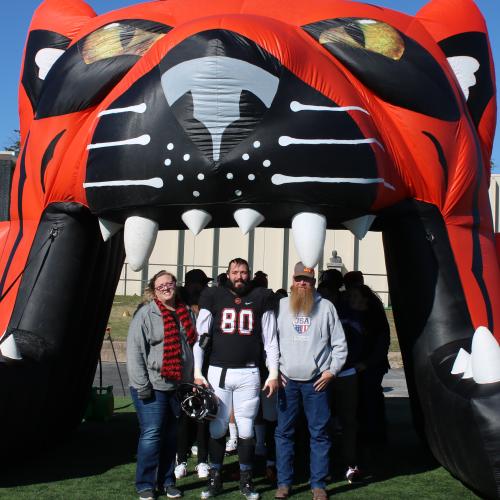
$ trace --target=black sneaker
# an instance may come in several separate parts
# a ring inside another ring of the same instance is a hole
[[[139,492],[139,500],[155,500],[155,496],[153,490],[146,490]]]
[[[203,499],[211,498],[216,496],[222,492],[222,482],[221,471],[213,468],[211,468],[209,472],[207,486],[201,493],[200,498]]]
[[[247,500],[257,500],[260,498],[260,494],[254,489],[252,471],[248,470],[246,471],[240,471],[240,491]]]
[[[182,493],[179,489],[172,485],[171,485],[164,487],[164,491],[168,499],[169,498],[180,498],[182,497]]]

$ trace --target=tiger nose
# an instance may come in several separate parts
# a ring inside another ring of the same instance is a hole
[[[166,100],[171,108],[184,96],[190,94],[192,101],[192,117],[203,124],[203,128],[186,116],[186,109],[174,110],[174,113],[195,144],[202,145],[201,149],[206,151],[206,143],[210,144],[209,150],[213,160],[220,160],[223,134],[230,126],[240,119],[240,108],[245,106],[245,121],[231,133],[233,146],[248,136],[259,121],[262,114],[252,102],[242,102],[244,90],[254,95],[268,110],[278,90],[279,78],[265,69],[247,61],[222,55],[209,55],[179,63],[165,71],[161,77],[161,84]]]

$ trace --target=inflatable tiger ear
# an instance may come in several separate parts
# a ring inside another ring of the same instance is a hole
[[[458,478],[487,497],[500,494],[500,426],[499,267],[488,197],[489,166],[496,110],[494,72],[484,20],[472,0],[432,0],[415,18],[372,5],[340,0],[305,3],[299,0],[261,2],[174,0],[150,2],[98,16],[82,1],[45,0],[35,14],[26,45],[20,92],[22,147],[12,183],[10,221],[0,223],[0,309],[2,402],[3,456],[9,456],[25,442],[37,444],[74,429],[82,416],[125,251],[132,268],[139,269],[147,262],[159,229],[181,229],[185,225],[196,233],[207,227],[291,227],[301,259],[308,266],[316,265],[323,250],[326,229],[349,229],[362,238],[371,225],[383,234],[390,290],[414,415],[436,458]],[[57,404],[63,391],[68,404],[62,413]]]

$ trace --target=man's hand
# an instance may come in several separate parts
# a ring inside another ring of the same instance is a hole
[[[203,377],[199,378],[195,378],[194,380],[194,384],[196,385],[200,385],[203,386],[208,387],[208,383],[206,379]]]
[[[194,373],[194,378],[193,383],[196,385],[200,385],[205,387],[209,387],[209,385],[206,379],[202,374],[200,369],[199,368],[195,368]]]
[[[272,379],[268,378],[265,383],[262,390],[264,393],[267,389],[267,396],[265,397],[270,398],[278,389],[278,380],[275,378]]]
[[[313,386],[316,392],[319,392],[325,390],[328,385],[334,377],[334,376],[329,370],[325,370],[321,375],[319,379],[313,384]]]

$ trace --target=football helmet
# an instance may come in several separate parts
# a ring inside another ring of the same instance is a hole
[[[181,383],[176,390],[176,396],[180,403],[181,409],[190,417],[199,420],[211,420],[215,419],[218,409],[218,398],[212,390],[203,386],[190,383]]]

